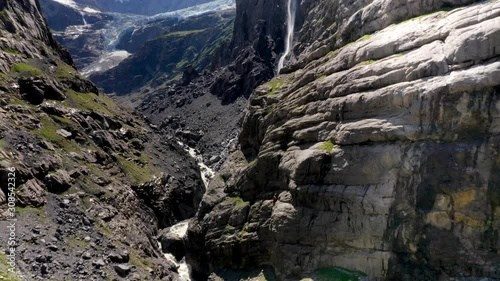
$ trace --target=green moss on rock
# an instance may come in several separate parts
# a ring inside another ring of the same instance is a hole
[[[44,74],[44,72],[38,68],[30,64],[26,63],[20,63],[12,65],[11,69],[11,73],[15,75],[22,76],[40,76]]]
[[[77,71],[72,67],[66,64],[62,63],[58,63],[56,70],[56,76],[61,79],[68,78],[72,78],[79,75]]]
[[[227,203],[234,204],[235,207],[239,208],[244,207],[248,205],[249,205],[249,203],[248,201],[244,201],[241,197],[231,197],[227,199],[226,200]]]
[[[281,89],[285,82],[283,79],[277,78],[266,83],[265,85],[270,87],[271,89],[266,95],[266,96],[270,96],[274,95]]]
[[[190,30],[171,32],[163,35],[160,37],[185,37],[191,35],[200,33],[206,30],[207,29],[201,29],[197,30]]]
[[[128,160],[121,156],[117,156],[117,160],[120,167],[122,171],[128,178],[132,180],[136,183],[143,183],[148,181],[152,179],[156,172],[153,168],[148,165],[141,166],[135,163],[134,161]]]
[[[65,244],[72,248],[86,248],[89,246],[89,242],[86,241],[77,237],[73,235],[66,238],[65,239]]]
[[[71,90],[68,90],[67,93],[68,99],[64,103],[69,106],[78,108],[84,110],[92,111],[96,111],[108,115],[118,115],[119,111],[119,107],[108,97],[104,95],[97,95],[93,93],[82,93]]]
[[[327,151],[325,152],[331,153],[331,151],[332,151],[334,147],[334,143],[330,140],[329,140],[327,141],[326,141],[318,147],[317,148],[317,149]]]
[[[54,144],[62,149],[67,152],[80,152],[82,148],[78,144],[72,141],[65,138],[57,133],[57,130],[62,129],[62,126],[57,124],[55,121],[48,117],[45,117],[40,120],[40,128],[31,132],[45,140],[53,144]],[[60,118],[56,121],[65,122],[72,122],[64,119],[64,118]]]
[[[362,277],[367,276],[363,273],[358,271],[354,271],[338,267],[332,267],[330,268],[323,268],[316,271],[311,278],[305,278],[300,281],[310,280],[319,281],[359,281]]]

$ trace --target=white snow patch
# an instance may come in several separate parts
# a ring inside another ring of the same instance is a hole
[[[94,73],[106,71],[115,67],[120,64],[120,63],[131,55],[131,54],[123,50],[118,50],[120,51],[115,51],[103,54],[100,58],[92,63],[86,67],[82,69],[81,73],[86,77]]]
[[[93,14],[100,13],[100,11],[89,7],[85,7],[83,10],[84,12]]]
[[[67,6],[78,9],[78,5],[72,0],[53,0],[53,1],[61,4]]]
[[[79,37],[86,31],[88,26],[84,25],[75,25],[73,26],[68,26],[65,31],[65,35],[69,37],[73,40],[77,39]]]
[[[185,18],[200,15],[209,12],[226,10],[232,8],[234,8],[236,4],[236,0],[216,0],[210,2],[175,11],[157,14],[148,18],[149,21],[153,21],[165,18],[175,17],[180,18]]]

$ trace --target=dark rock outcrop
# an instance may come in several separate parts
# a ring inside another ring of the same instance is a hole
[[[193,217],[200,202],[205,189],[200,185],[201,179],[199,175],[194,174],[189,177],[177,178],[170,176],[164,176],[152,181],[133,187],[138,196],[154,211],[158,219],[159,227],[164,228],[173,225],[178,222]],[[196,170],[197,164],[191,159],[183,159],[190,164],[192,170]]]
[[[52,81],[45,79],[22,78],[18,81],[19,85],[19,90],[23,99],[27,101],[32,104],[37,105],[41,104],[45,99],[63,101],[66,97],[58,87]]]
[[[215,66],[226,66],[219,71],[214,78],[214,82],[209,91],[214,95],[220,97],[223,103],[232,103],[240,97],[248,98],[254,89],[259,85],[271,79],[274,75],[276,70],[275,67],[278,56],[284,49],[284,41],[286,26],[286,14],[284,9],[286,1],[277,1],[266,0],[253,3],[246,1],[237,1],[237,13],[235,21],[235,27],[232,40],[229,46],[220,55],[228,59],[216,62]]]
[[[45,176],[44,181],[44,182],[47,187],[48,191],[54,193],[61,193],[68,190],[71,186],[72,179],[66,170],[59,170]]]
[[[183,72],[180,85],[181,84],[182,86],[186,86],[189,84],[195,79],[199,77],[199,73],[194,69],[192,65],[188,65]]]

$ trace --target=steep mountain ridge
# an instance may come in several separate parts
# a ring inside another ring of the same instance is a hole
[[[10,40],[3,40],[4,50],[11,48],[13,50],[20,49],[28,55],[30,51],[34,52],[31,58],[34,58],[41,53],[46,52],[46,46],[48,46],[65,62],[72,65],[72,61],[68,53],[59,46],[52,37],[48,29],[45,25],[40,25],[40,23],[44,23],[45,21],[38,7],[32,11],[32,17],[24,18],[25,11],[23,7],[35,5],[27,0],[20,2],[19,5],[14,5],[10,2],[6,0],[2,0],[0,3],[0,9],[3,10],[1,19],[2,35],[9,37]],[[33,46],[26,44],[21,44],[25,42],[16,42],[12,39],[18,39],[15,34],[21,34],[33,40],[38,40],[44,44],[37,49],[29,49],[37,46]],[[5,72],[9,70],[8,60],[9,56],[4,54],[5,60],[0,61],[3,72]],[[12,16],[17,20],[10,20]],[[17,43],[17,46],[13,45]]]
[[[210,13],[215,13],[225,14],[224,10],[231,10],[234,6],[234,0],[217,0],[205,2],[201,1],[188,3],[184,1],[182,6],[176,6],[175,10],[157,8],[154,15],[143,15],[139,13],[128,13],[112,11],[101,11],[88,7],[81,3],[64,1],[42,0],[41,7],[51,29],[55,31],[56,40],[64,45],[71,53],[79,70],[86,76],[96,73],[104,72],[116,66],[127,57],[133,55],[138,48],[149,40],[157,36],[164,30],[169,28],[181,21]],[[108,5],[110,1],[98,3]],[[160,6],[168,2],[157,2]],[[126,40],[136,40],[131,43]],[[118,5],[132,5],[130,4],[116,4]]]
[[[128,95],[142,90],[150,81],[155,83],[149,87],[159,92],[164,91],[161,85],[170,86],[180,79],[185,68],[191,65],[194,69],[204,69],[209,66],[213,54],[227,39],[231,33],[234,17],[234,10],[210,12],[200,16],[190,17],[186,19],[169,19],[153,21],[131,31],[123,36],[119,42],[118,46],[134,54],[123,61],[117,66],[107,71],[93,74],[89,78],[107,93],[114,94],[119,96]]]
[[[138,116],[116,105],[112,100],[98,92],[96,86],[78,74],[68,53],[55,42],[41,13],[37,0],[0,0],[0,226],[7,230],[7,218],[12,218],[7,202],[8,171],[15,167],[16,187],[16,262],[19,275],[7,272],[6,256],[9,236],[3,232],[0,236],[0,277],[9,280],[100,280],[122,278],[129,280],[172,280],[178,277],[176,265],[163,257],[157,242],[158,231],[194,215],[204,189],[197,162],[174,140],[166,138]]]
[[[293,58],[289,58],[282,75],[259,87],[251,96],[239,139],[239,145],[210,184],[196,217],[191,223],[188,233],[190,250],[188,256],[195,272],[202,276],[225,269],[252,270],[265,265],[272,266],[280,279],[297,279],[311,277],[318,268],[339,274],[344,269],[362,272],[370,277],[385,280],[449,280],[499,278],[499,215],[498,117],[500,74],[500,7],[498,1],[444,1],[418,2],[396,1],[302,1],[296,23],[298,37]],[[239,1],[239,6],[252,5],[250,1]]]
[[[164,12],[173,11],[212,1],[213,0],[166,0],[162,1],[150,0],[137,0],[127,1],[111,0],[107,1],[85,0],[44,0],[44,2],[51,1],[69,7],[78,7],[82,9],[90,9],[102,12],[149,15],[153,15]]]

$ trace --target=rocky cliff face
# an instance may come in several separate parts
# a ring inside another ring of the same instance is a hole
[[[500,278],[499,256],[500,200],[498,139],[500,96],[500,3],[496,1],[475,2],[466,0],[419,2],[395,1],[302,1],[296,29],[298,38],[294,48],[294,57],[281,75],[258,88],[251,97],[237,148],[208,188],[196,217],[189,228],[190,258],[195,271],[201,275],[222,269],[248,270],[265,265],[271,265],[281,279],[310,277],[315,270],[339,267],[362,272],[370,277],[385,280],[450,280],[479,277]],[[239,1],[239,5],[250,5],[251,1]]]
[[[74,68],[69,54],[54,41],[41,14],[37,1],[1,0],[0,6],[0,225],[7,230],[6,218],[10,218],[7,202],[7,169],[14,167],[16,171],[17,267],[21,273],[17,275],[8,273],[5,262],[8,235],[0,235],[0,277],[9,280],[102,280],[122,277],[131,280],[171,280],[177,277],[176,267],[162,256],[156,241],[158,230],[194,215],[204,189],[196,163],[175,141],[165,138],[138,116],[119,107],[113,101],[99,93],[95,85],[81,77]]]
[[[277,1],[263,0],[256,3],[245,1],[237,1],[237,10],[232,41],[228,46],[228,50],[220,54],[220,57],[225,58],[215,63],[215,67],[225,66],[216,75],[214,83],[210,90],[212,94],[219,97],[223,103],[229,103],[233,102],[240,97],[248,98],[254,89],[259,85],[267,81],[273,77],[275,73],[275,63],[278,59],[278,55],[284,49],[285,25],[286,19],[285,13],[283,8],[286,1]]]

